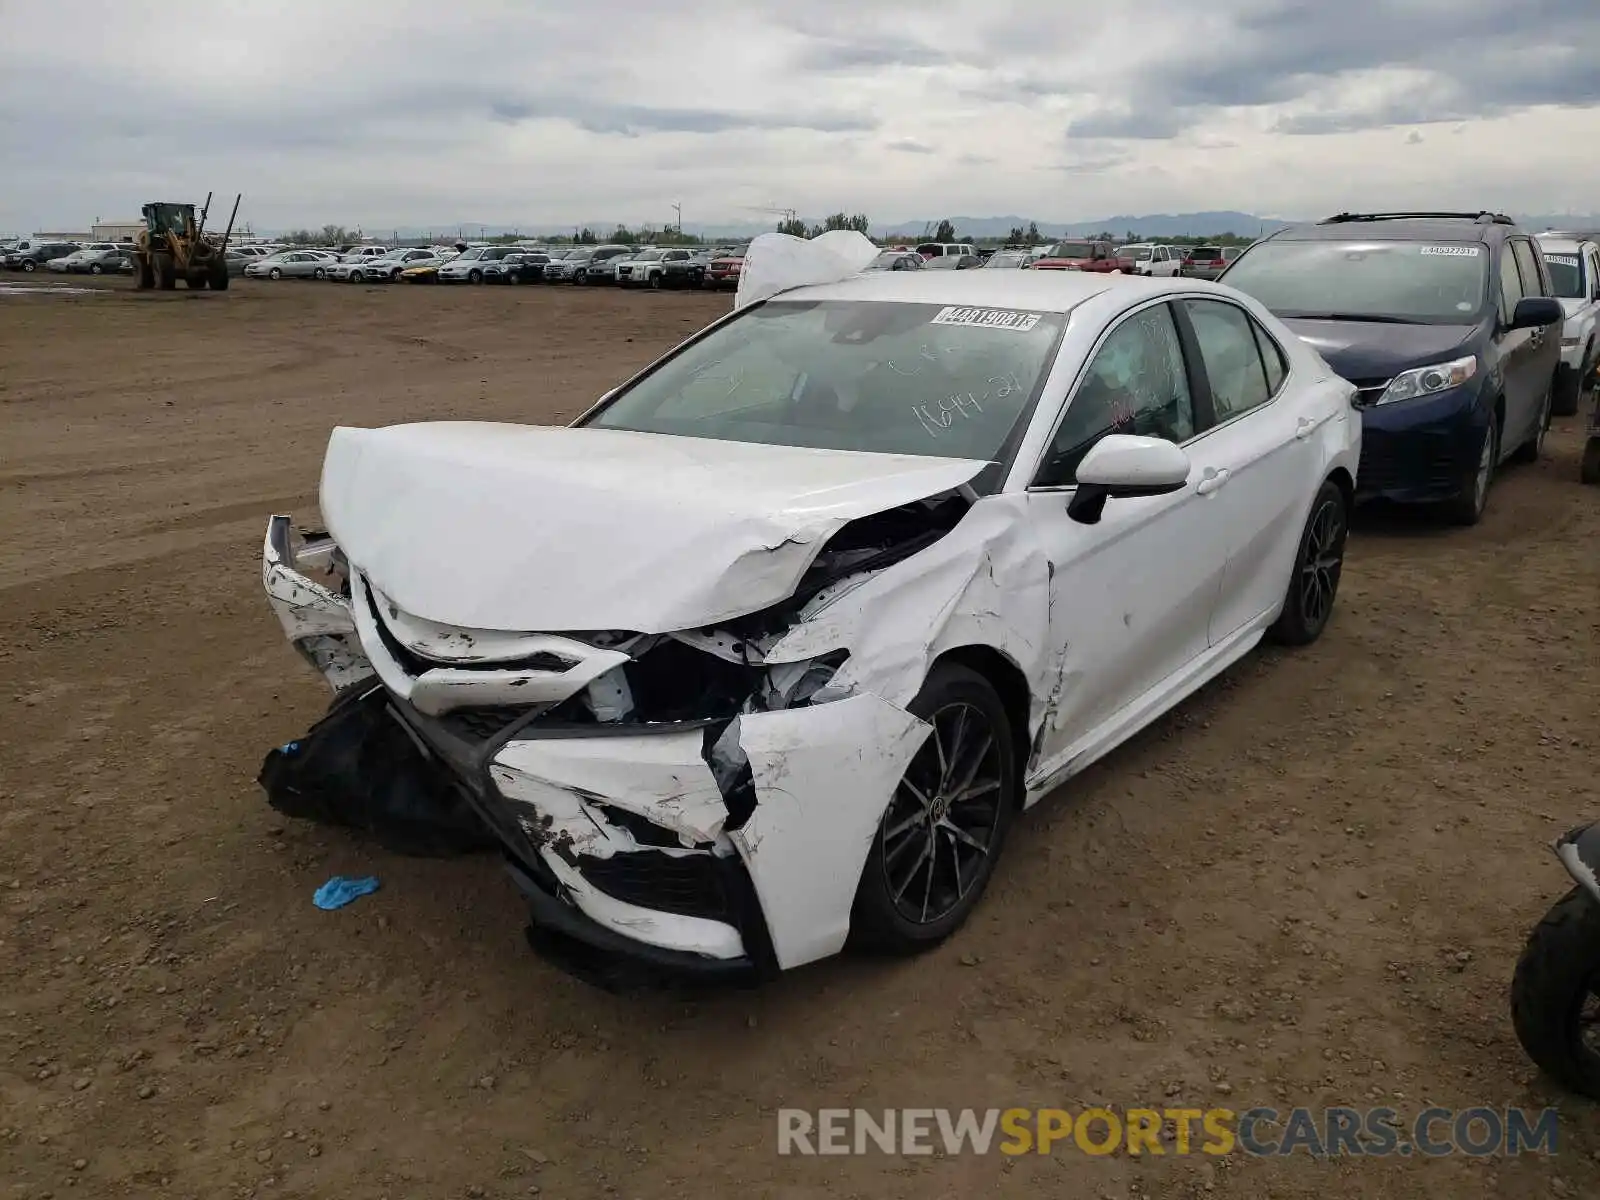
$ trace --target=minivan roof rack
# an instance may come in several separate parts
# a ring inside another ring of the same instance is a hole
[[[1324,225],[1366,221],[1448,219],[1470,220],[1485,223],[1511,225],[1515,223],[1510,216],[1484,210],[1476,212],[1442,211],[1423,211],[1368,213],[1358,213],[1342,212],[1317,223]]]

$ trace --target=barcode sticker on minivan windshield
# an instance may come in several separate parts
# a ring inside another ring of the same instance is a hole
[[[1017,331],[1029,331],[1037,325],[1043,314],[1011,310],[947,306],[932,318],[930,324],[941,325],[995,328]]]
[[[1420,253],[1424,255],[1453,256],[1463,256],[1476,257],[1480,252],[1480,247],[1473,245],[1443,245],[1441,246],[1424,246],[1420,248]]]
[[[1545,258],[1549,262],[1572,267],[1579,267],[1579,257],[1573,256],[1546,254]]]

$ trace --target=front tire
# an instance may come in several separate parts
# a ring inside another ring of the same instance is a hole
[[[1593,359],[1594,347],[1592,340],[1580,358],[1577,371],[1569,378],[1563,378],[1555,396],[1552,409],[1553,415],[1566,416],[1575,415],[1579,410],[1583,396],[1593,375],[1594,363]]]
[[[103,269],[99,263],[93,263],[89,269],[89,274],[97,276],[103,274]]]
[[[275,281],[279,281],[283,278],[282,271],[278,268],[274,267],[269,272],[269,278]]]
[[[1476,465],[1463,483],[1462,489],[1455,498],[1447,503],[1447,513],[1453,523],[1464,527],[1477,525],[1484,514],[1497,463],[1500,433],[1498,420],[1492,418],[1486,430]]]
[[[1592,998],[1600,998],[1600,904],[1577,885],[1553,906],[1529,936],[1515,970],[1511,991],[1512,1017],[1518,1040],[1534,1063],[1564,1086],[1583,1095],[1600,1100],[1600,1051],[1585,1039],[1585,1007]]]
[[[889,954],[912,954],[939,944],[962,925],[980,900],[1003,850],[1004,840],[1019,807],[1020,768],[1013,728],[999,695],[988,679],[963,665],[947,663],[936,666],[907,710],[930,724],[930,730],[888,802],[862,871],[852,914],[852,937],[862,946]]]
[[[483,280],[483,276],[481,271],[475,269],[470,271],[467,278],[469,283],[474,284],[481,284]]]
[[[162,251],[152,254],[152,266],[156,289],[170,291],[176,289],[176,265],[173,257],[169,252]]]
[[[1293,570],[1281,612],[1269,631],[1269,637],[1280,644],[1292,646],[1308,645],[1319,638],[1331,617],[1341,573],[1349,522],[1348,505],[1343,491],[1330,480],[1325,480],[1316,494],[1297,549]]]
[[[1534,431],[1517,449],[1513,460],[1520,463],[1532,463],[1538,461],[1542,454],[1545,437],[1549,427],[1554,409],[1554,399],[1557,388],[1556,380],[1552,379],[1551,385],[1541,406]]]

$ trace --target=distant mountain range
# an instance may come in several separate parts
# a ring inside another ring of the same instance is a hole
[[[956,216],[948,217],[961,239],[1001,238],[1014,228],[1037,224],[1042,237],[1085,236],[1106,231],[1119,239],[1130,234],[1143,238],[1214,237],[1229,233],[1242,237],[1258,237],[1283,227],[1294,220],[1228,210],[1181,213],[1121,214],[1098,219],[1065,223],[1013,215],[993,216]],[[522,226],[460,223],[365,230],[369,235],[407,240],[459,237],[478,239],[514,234],[531,237],[572,234],[578,226],[541,224]],[[1513,214],[1520,224],[1531,230],[1566,229],[1600,230],[1600,214]],[[734,240],[746,239],[774,228],[774,222],[687,223],[686,232],[708,238]],[[891,223],[873,222],[873,234],[902,234],[918,237],[933,230],[941,218],[920,218]],[[617,227],[616,220],[593,220],[581,223],[603,238]],[[820,223],[822,217],[804,217],[808,224]]]

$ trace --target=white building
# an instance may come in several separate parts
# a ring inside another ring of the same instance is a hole
[[[111,242],[133,242],[145,226],[142,220],[137,219],[126,221],[97,222],[92,227],[92,240]]]

